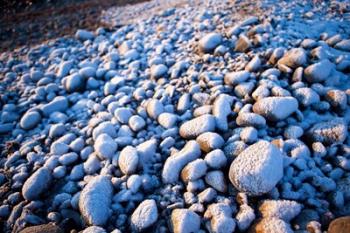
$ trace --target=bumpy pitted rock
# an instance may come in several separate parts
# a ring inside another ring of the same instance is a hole
[[[261,140],[250,146],[238,155],[238,156],[231,164],[229,172],[229,178],[232,183],[239,191],[246,192],[250,195],[257,196],[268,192],[274,188],[283,175],[283,158],[281,153],[277,147],[266,141]]]
[[[327,59],[326,59],[311,65],[307,67],[304,71],[305,77],[308,82],[313,83],[322,82],[326,80],[329,76],[331,74],[333,67],[334,69],[334,64],[332,63]]]
[[[108,177],[100,175],[91,179],[81,192],[79,199],[79,209],[87,224],[92,225],[104,225],[110,217],[110,211],[111,203],[112,199],[113,189],[112,183]]]
[[[268,120],[273,121],[277,121],[282,120],[286,118],[296,111],[298,108],[298,102],[295,98],[291,97],[265,97],[267,98],[259,99],[253,106],[253,110],[254,112],[263,116],[267,118]]]
[[[278,218],[288,222],[298,215],[301,211],[302,207],[302,205],[294,201],[286,200],[264,200],[261,205],[260,204],[259,210],[264,218]]]
[[[186,209],[176,209],[172,211],[171,218],[171,227],[173,232],[176,233],[191,233],[198,232],[200,228],[200,217],[194,212],[190,210]]]
[[[266,122],[265,118],[255,113],[241,113],[237,116],[236,121],[237,125],[242,126],[250,126],[258,128],[262,128],[262,127],[266,126]]]
[[[206,35],[199,41],[199,47],[201,51],[205,53],[209,53],[213,51],[217,46],[221,44],[222,40],[222,38],[221,34],[217,33],[210,33]]]
[[[156,203],[153,199],[147,199],[149,200],[145,200],[139,204],[140,205],[136,208],[131,217],[131,223],[133,228],[139,231],[145,230],[146,229],[151,226],[157,221],[158,217],[158,211]]]
[[[184,166],[190,162],[198,158],[201,154],[200,147],[196,141],[192,140],[188,142],[187,142],[183,149],[171,156],[165,161],[162,173],[162,179],[164,183],[174,183],[178,181],[179,175]]]
[[[118,147],[117,143],[111,138],[108,134],[102,133],[97,138],[94,145],[94,148],[98,155],[103,159],[111,159],[115,153]]]
[[[301,48],[293,48],[284,54],[284,56],[278,61],[278,65],[279,64],[285,65],[291,68],[296,68],[300,66],[305,66],[307,61],[307,58],[305,50]]]
[[[205,115],[200,116],[184,123],[180,126],[180,128],[179,132],[180,136],[186,139],[193,139],[200,135],[201,134],[207,132],[211,132],[215,130],[216,123],[215,121],[215,117],[209,114],[205,114]]]
[[[224,144],[225,142],[224,140],[219,134],[211,132],[207,132],[198,136],[196,140],[204,152],[209,152],[216,149],[220,149]]]
[[[249,233],[293,233],[293,230],[292,230],[290,225],[284,221],[280,219],[276,218],[262,218],[258,223],[253,225],[249,231]]]
[[[341,118],[336,118],[336,119],[324,122],[317,123],[310,128],[307,133],[307,134],[312,141],[317,142],[321,142],[327,144],[337,143],[341,143],[344,142],[348,134],[348,130],[347,129],[348,127],[345,121]]]
[[[24,184],[22,189],[22,193],[23,197],[27,200],[35,200],[39,198],[41,194],[42,194],[46,191],[47,191],[50,185],[52,177],[51,173],[48,168],[44,167],[42,167],[35,172],[28,178]]]
[[[120,168],[123,173],[128,175],[133,174],[136,170],[138,165],[139,159],[139,157],[136,148],[135,148],[131,146],[127,146],[120,152],[119,161],[118,159],[118,164]]]

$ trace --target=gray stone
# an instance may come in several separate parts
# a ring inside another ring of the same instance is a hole
[[[52,177],[51,173],[48,168],[43,167],[41,168],[40,168],[29,177],[25,182],[22,189],[22,193],[23,197],[27,200],[34,200],[38,199],[41,195],[47,191],[50,185]]]

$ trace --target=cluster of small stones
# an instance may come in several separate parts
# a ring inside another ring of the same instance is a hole
[[[348,135],[350,118],[350,22],[343,18],[350,9],[349,4],[333,1],[313,5],[310,1],[260,1],[259,6],[240,3],[214,1],[194,7],[172,8],[141,22],[124,26],[110,32],[100,28],[94,32],[79,29],[74,38],[62,38],[31,48],[19,50],[20,58],[4,53],[0,61],[1,91],[0,133],[3,146],[0,159],[0,217],[3,222],[3,231],[46,232],[81,231],[85,233],[121,232],[228,233],[232,232],[289,233],[321,232],[330,226],[329,233],[349,232],[349,218],[335,219],[350,214],[350,139]],[[260,8],[259,16],[236,18],[241,7],[250,11]]]

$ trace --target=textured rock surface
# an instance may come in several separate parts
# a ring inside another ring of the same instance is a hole
[[[215,119],[212,115],[206,114],[201,116],[200,116],[189,121],[188,121],[181,125],[179,132],[181,136],[182,137],[186,139],[193,139],[200,135],[201,134],[206,132],[210,132],[215,130]]]
[[[23,197],[28,200],[33,200],[37,199],[43,194],[47,191],[51,183],[52,176],[50,171],[46,168],[40,168],[27,179],[23,186],[22,191]]]
[[[190,210],[186,209],[176,209],[172,211],[171,218],[171,223],[172,231],[175,233],[185,233],[198,232],[200,228],[200,217],[194,212]]]
[[[258,100],[253,106],[253,110],[254,112],[263,116],[272,121],[276,121],[285,119],[293,113],[298,109],[298,102],[295,98],[291,97],[268,97]]]
[[[131,217],[131,221],[132,227],[133,227],[139,231],[145,230],[146,229],[154,224],[157,220],[158,216],[158,212],[156,202],[153,200],[144,200],[144,201],[140,203],[133,213]]]
[[[307,133],[312,141],[326,143],[324,144],[341,143],[346,139],[348,133],[347,126],[344,120],[342,119],[335,119],[330,121],[317,123],[310,128]]]

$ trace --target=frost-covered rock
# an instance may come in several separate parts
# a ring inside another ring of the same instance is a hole
[[[197,143],[200,145],[201,150],[202,150],[205,152],[209,152],[216,149],[220,149],[224,144],[225,142],[224,140],[219,134],[211,132],[207,132],[200,135],[196,138]]]
[[[246,71],[237,71],[235,72],[230,72],[225,74],[224,80],[225,84],[230,85],[237,85],[246,81],[250,76],[250,72]]]
[[[307,56],[305,50],[301,48],[294,48],[285,53],[284,56],[278,61],[278,65],[279,64],[285,65],[291,68],[296,68],[300,66],[305,66],[307,62]]]
[[[25,182],[22,189],[22,193],[23,197],[27,200],[35,200],[37,199],[43,194],[47,191],[51,183],[52,175],[48,168],[42,167],[32,174]]]
[[[121,151],[119,157],[118,164],[121,170],[124,174],[129,175],[135,173],[136,170],[138,165],[139,159],[139,157],[136,148],[135,148],[131,146],[127,146]]]
[[[223,172],[220,170],[214,170],[209,172],[208,172],[205,177],[205,182],[216,190],[220,192],[225,193],[227,190],[227,186]]]
[[[207,171],[207,166],[204,160],[202,159],[197,159],[189,163],[182,169],[181,173],[181,177],[184,182],[193,181],[194,181],[205,175]]]
[[[277,218],[263,218],[256,224],[251,228],[249,232],[256,233],[292,233],[294,232],[289,224],[282,220]]]
[[[81,232],[84,233],[106,233],[105,229],[101,227],[97,226],[91,226],[86,228]]]
[[[258,128],[261,128],[265,126],[266,125],[266,121],[264,117],[263,117],[258,114],[254,113],[239,113],[238,118],[237,116],[236,121],[237,125],[242,126],[250,126]]]
[[[167,74],[168,70],[167,66],[166,66],[163,64],[159,64],[157,65],[153,65],[151,68],[151,76],[156,79],[158,79],[165,76]]]
[[[202,38],[200,39],[199,43],[199,47],[201,51],[205,53],[209,53],[213,51],[217,46],[221,44],[223,38],[222,38],[221,34],[212,32],[206,35]]]
[[[201,134],[207,132],[211,132],[215,130],[216,124],[215,119],[212,115],[206,114],[201,116],[200,116],[184,123],[180,126],[179,132],[180,136],[186,139],[193,139],[200,135]]]
[[[88,40],[92,40],[94,38],[94,34],[91,32],[87,30],[82,29],[78,29],[75,35],[76,38],[83,41]]]
[[[200,147],[196,141],[190,140],[192,141],[187,142],[185,146],[178,152],[172,156],[168,157],[164,164],[162,174],[162,179],[164,183],[175,183],[178,179],[181,171],[185,165],[194,160],[198,158],[201,154]]]
[[[233,100],[231,96],[224,94],[220,94],[215,100],[213,104],[212,111],[215,118],[217,130],[218,129],[222,131],[227,131],[228,129],[228,124],[227,119],[228,115],[232,112],[231,107]]]
[[[201,221],[200,222],[200,217],[194,212],[190,210],[186,209],[176,209],[172,211],[171,216],[171,227],[173,232],[176,233],[186,233],[199,232]]]
[[[282,120],[286,118],[296,111],[298,108],[298,102],[295,98],[291,97],[266,97],[268,98],[259,99],[253,106],[253,111],[256,113],[261,115],[269,120],[273,121],[277,121]]]
[[[156,203],[153,199],[149,199],[142,202],[141,202],[132,214],[131,219],[131,224],[133,228],[139,231],[145,230],[151,226],[157,221],[158,217],[158,211]]]
[[[70,75],[66,77],[65,77],[64,81],[64,85],[65,89],[69,92],[75,92],[84,91],[85,89],[85,78],[78,73],[75,73]]]
[[[20,121],[20,125],[23,129],[27,130],[35,128],[37,125],[41,120],[41,116],[39,112],[35,111],[31,111],[26,113],[25,113],[22,117]]]
[[[134,115],[130,117],[129,122],[128,122],[130,127],[133,131],[137,132],[144,128],[146,126],[146,122],[145,121],[141,116],[138,115]]]
[[[79,199],[79,209],[87,224],[92,225],[104,225],[108,220],[111,214],[110,210],[113,192],[113,188],[112,183],[108,177],[100,175],[92,178],[84,188],[81,193]]]
[[[132,115],[132,113],[131,109],[123,107],[124,108],[119,108],[114,111],[114,114],[118,121],[123,124],[127,124],[129,120]]]
[[[294,201],[286,200],[264,200],[261,205],[260,204],[259,210],[264,218],[278,218],[288,222],[294,218],[301,212],[302,207],[303,206],[298,203]]]
[[[313,83],[322,82],[326,80],[329,76],[331,74],[333,67],[334,69],[334,64],[332,63],[327,59],[311,65],[307,67],[304,71],[305,77],[308,82]]]
[[[204,159],[210,168],[218,169],[226,166],[227,163],[227,159],[223,151],[219,149],[217,149],[210,152],[206,155]]]
[[[49,116],[51,113],[56,112],[63,112],[68,108],[69,104],[67,98],[63,96],[57,96],[50,102],[42,106],[41,109],[44,115],[45,116]]]
[[[251,47],[252,47],[252,44],[248,37],[244,35],[240,35],[238,41],[236,42],[235,49],[236,52],[240,52],[244,53],[245,52]]]
[[[161,113],[158,117],[158,123],[165,128],[169,129],[170,128],[174,127],[176,125],[178,117],[177,116],[177,115],[170,113]]]
[[[336,119],[324,122],[317,123],[310,128],[307,133],[307,134],[312,141],[317,142],[326,143],[324,144],[340,143],[344,142],[347,137],[348,133],[347,127],[348,129],[348,127],[345,121],[341,118],[336,118]]]
[[[115,153],[118,147],[117,143],[107,134],[103,133],[104,134],[100,134],[97,138],[94,145],[94,148],[99,157],[103,158],[104,159],[111,159]]]
[[[238,156],[231,164],[229,172],[229,178],[233,185],[239,190],[255,196],[263,194],[268,192],[274,188],[283,175],[283,160],[281,152],[273,145],[266,141],[261,140],[250,146],[241,153]]]
[[[160,114],[164,112],[164,107],[162,103],[158,100],[157,99],[153,99],[149,101],[147,105],[147,112],[150,117],[154,119],[157,119]]]

